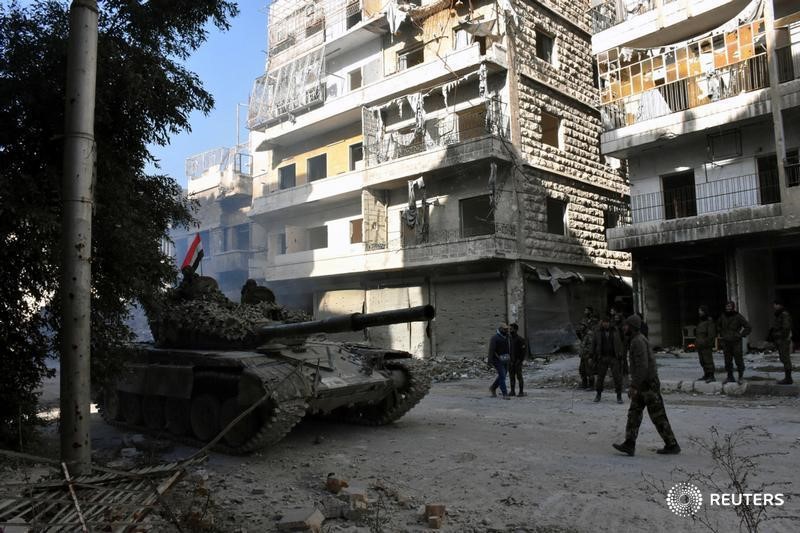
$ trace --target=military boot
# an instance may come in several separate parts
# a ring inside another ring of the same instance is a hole
[[[793,380],[790,371],[786,371],[785,374],[785,379],[781,380],[776,383],[779,385],[789,385],[793,384]]]
[[[656,453],[669,455],[672,454],[680,454],[681,450],[680,446],[676,443],[665,445],[663,448],[656,450]]]
[[[723,384],[733,383],[736,381],[734,377],[732,372],[728,372],[726,379],[723,382]]]
[[[588,377],[587,380],[587,384],[585,388],[587,390],[592,390],[594,389],[594,385],[595,379],[592,377]]]
[[[587,389],[587,379],[586,377],[582,377],[581,385],[578,387],[581,389]]]
[[[743,385],[743,371],[738,371],[738,378],[737,383],[741,385],[742,383]]]
[[[616,400],[618,404],[624,404],[621,392],[617,392],[616,395]]]
[[[708,374],[705,380],[706,384],[707,383],[715,382],[716,381],[715,377],[713,373],[709,373],[711,374]]]
[[[601,400],[601,392],[597,392],[596,395],[596,396],[593,401],[596,403],[600,402]]]
[[[623,443],[619,444],[614,443],[613,446],[615,449],[630,456],[634,456],[635,452],[635,441],[630,441],[626,439]]]

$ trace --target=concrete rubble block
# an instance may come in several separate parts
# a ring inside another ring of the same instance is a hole
[[[428,525],[429,528],[434,529],[438,529],[442,528],[443,518],[439,516],[429,516],[427,521]]]
[[[326,519],[330,519],[343,518],[350,507],[349,503],[343,501],[333,496],[326,496],[320,501],[319,501],[317,506],[324,515]]]
[[[681,383],[680,381],[661,381],[661,393],[672,393],[678,390]]]
[[[694,383],[694,391],[701,394],[721,394],[722,390],[722,384],[719,382],[714,382],[708,383],[701,381],[699,381]]]
[[[723,385],[723,392],[725,395],[736,396],[740,396],[746,393],[748,385],[747,383],[740,385],[737,383],[728,383]]]
[[[776,396],[796,396],[800,395],[800,388],[797,383],[789,385],[781,385],[775,384],[772,389],[772,394]]]
[[[431,504],[425,504],[425,517],[439,517],[443,518],[446,512],[446,508],[444,504],[436,503]]]
[[[363,502],[365,505],[368,504],[368,496],[366,488],[357,486],[349,486],[341,489],[337,496],[341,500],[352,504],[354,502]]]
[[[322,527],[325,517],[321,511],[315,507],[288,511],[278,524],[278,531],[302,532],[321,533]]]
[[[681,392],[686,393],[690,393],[694,392],[694,382],[689,380],[682,380],[678,385],[678,390]]]

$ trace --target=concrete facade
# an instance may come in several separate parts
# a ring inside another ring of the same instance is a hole
[[[606,232],[610,249],[632,253],[636,304],[649,323],[651,339],[658,345],[681,345],[697,321],[697,306],[707,304],[715,317],[722,311],[726,300],[734,300],[754,327],[748,342],[761,342],[767,338],[774,299],[783,300],[795,317],[800,313],[800,277],[789,265],[800,256],[798,147],[800,134],[794,125],[800,116],[800,12],[792,2],[772,0],[775,14],[774,53],[767,49],[765,12],[746,2],[712,0],[693,4],[691,14],[684,5],[655,3],[644,13],[605,18],[597,16],[602,7],[593,8],[594,47],[602,84],[616,79],[601,79],[608,66],[634,69],[630,74],[652,68],[655,83],[643,77],[630,93],[603,92],[600,108],[604,120],[600,146],[604,154],[625,159],[630,181],[631,212],[629,222]],[[664,78],[661,59],[678,52],[683,54],[674,78]],[[734,56],[721,57],[719,43],[723,43]],[[625,117],[611,120],[623,108]],[[777,84],[769,82],[773,68]],[[623,57],[632,57],[630,68]],[[651,58],[635,63],[637,57]]]
[[[517,322],[536,352],[549,352],[576,341],[573,327],[588,304],[599,310],[632,306],[630,254],[607,246],[604,231],[626,217],[629,191],[624,168],[600,154],[598,139],[602,128],[592,70],[589,2],[515,0],[508,2],[478,0],[458,4],[433,0],[416,5],[385,1],[408,15],[393,20],[389,9],[377,11],[363,3],[360,22],[326,40],[315,34],[290,41],[285,14],[270,21],[270,35],[283,39],[270,45],[267,73],[256,81],[250,105],[250,148],[253,154],[253,187],[247,214],[252,226],[248,276],[273,289],[281,303],[305,308],[318,317],[431,303],[437,307],[437,318],[430,324],[399,325],[368,332],[368,340],[422,355],[485,358],[488,339],[500,322]],[[323,61],[325,97],[319,100],[315,71],[308,70],[308,98],[260,90],[296,65],[314,70]],[[328,159],[323,178],[307,180],[307,160],[325,154]],[[281,184],[282,167],[295,164],[294,182]],[[363,151],[355,164],[351,148],[360,142]],[[285,103],[283,108],[270,107],[270,93]]]

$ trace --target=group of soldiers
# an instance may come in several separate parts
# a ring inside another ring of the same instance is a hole
[[[526,396],[522,372],[523,363],[527,355],[527,344],[524,338],[519,335],[517,323],[513,323],[509,325],[501,324],[490,340],[487,363],[495,369],[498,375],[490,387],[490,394],[495,398],[499,387],[503,399],[509,400],[511,396]],[[506,373],[510,374],[510,382],[511,390],[509,394],[506,384]],[[517,381],[519,385],[519,393],[515,392]]]
[[[701,305],[698,310],[699,320],[695,330],[695,343],[703,373],[699,379],[708,383],[715,381],[715,366],[713,358],[713,350],[715,346],[715,339],[719,338],[724,357],[725,370],[727,375],[724,383],[737,382],[742,384],[745,368],[741,340],[749,335],[752,329],[746,318],[737,311],[735,302],[728,301],[722,314],[715,322],[709,314],[707,306]],[[793,384],[792,373],[792,366],[790,357],[792,341],[792,317],[781,302],[776,300],[773,304],[773,319],[768,340],[776,345],[785,374],[784,379],[776,382],[781,385]],[[733,370],[735,362],[738,378],[734,379]]]

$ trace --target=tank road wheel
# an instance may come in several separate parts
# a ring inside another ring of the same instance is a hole
[[[251,412],[226,433],[223,439],[228,446],[237,447],[242,445],[255,435],[258,428],[258,421],[254,412]],[[237,398],[230,398],[224,401],[220,409],[220,429],[224,429],[231,422],[244,410],[239,404]]]
[[[118,391],[114,388],[104,388],[100,400],[100,404],[98,407],[102,417],[108,422],[112,422],[121,420],[122,416]]]
[[[120,410],[123,419],[127,424],[137,426],[142,425],[142,415],[141,396],[133,393],[119,392],[118,394],[120,406]]]
[[[166,421],[165,417],[164,408],[165,402],[163,397],[159,396],[148,395],[143,397],[142,402],[142,415],[144,423],[147,428],[156,430],[161,429],[165,426]]]
[[[179,436],[183,436],[188,434],[191,428],[190,418],[191,402],[186,399],[168,397],[164,403],[164,415],[167,430],[174,435]]]
[[[211,394],[205,393],[193,398],[191,402],[190,416],[191,428],[195,436],[203,442],[207,442],[214,438],[219,432],[220,428],[220,410],[221,406],[219,400]]]

